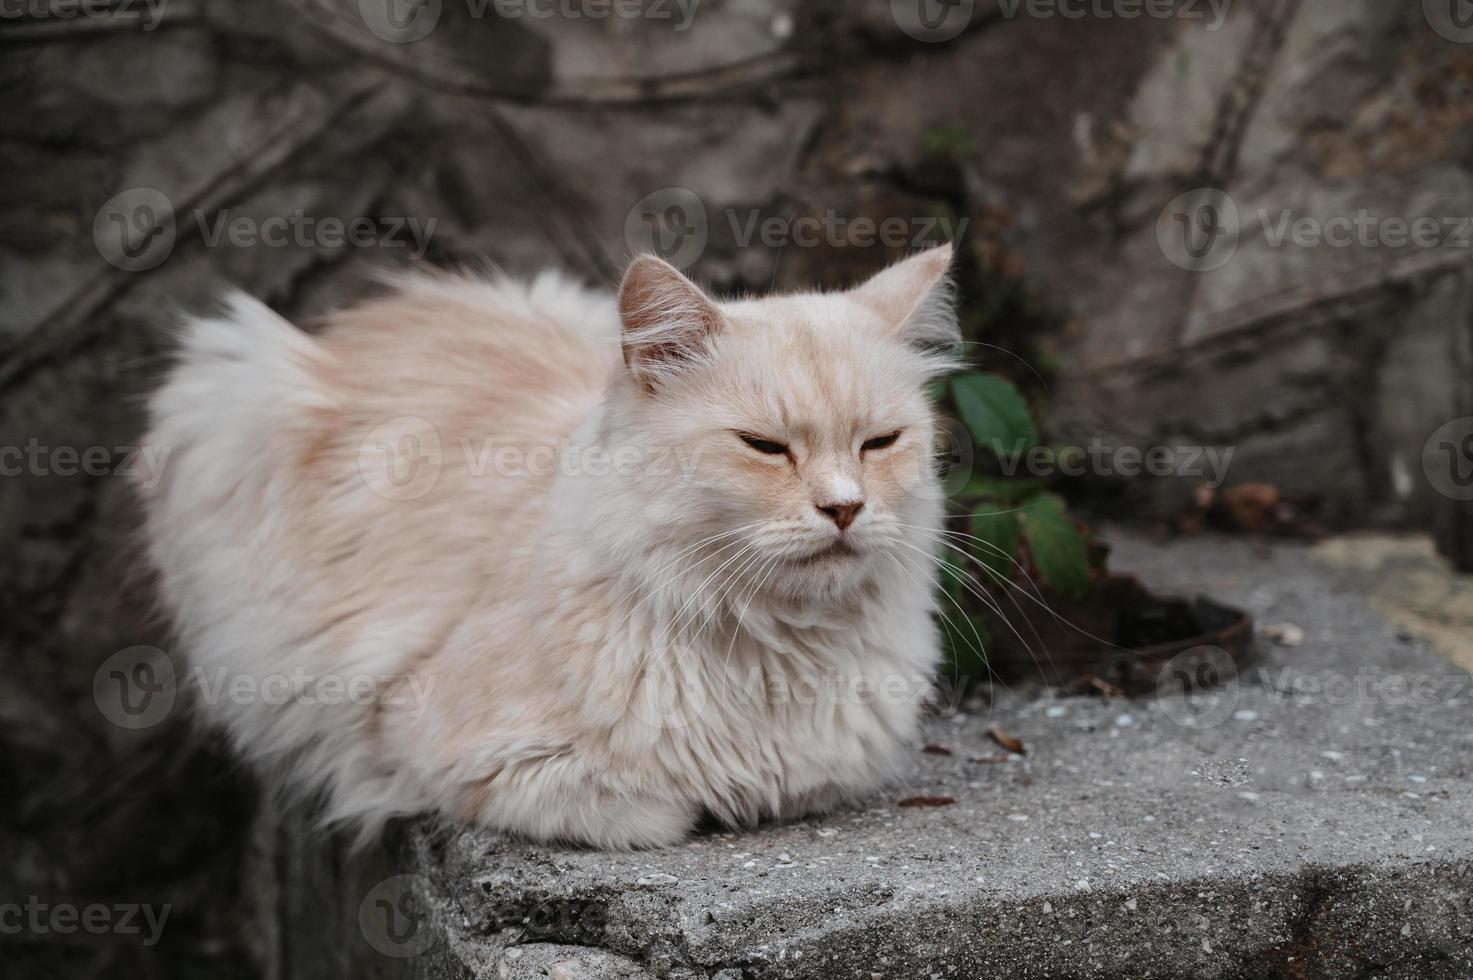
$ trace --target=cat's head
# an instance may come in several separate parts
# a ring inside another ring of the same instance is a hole
[[[928,389],[933,378],[953,365],[945,351],[959,341],[948,276],[953,251],[948,245],[914,255],[848,292],[798,294],[727,302],[714,300],[672,266],[650,255],[635,259],[619,291],[625,369],[616,381],[608,421],[615,440],[669,455],[672,465],[656,475],[642,474],[626,485],[629,503],[649,522],[645,532],[664,547],[688,547],[704,562],[692,571],[722,581],[733,577],[801,599],[837,595],[866,581],[876,566],[899,562],[919,576],[929,563],[915,548],[939,518],[941,499],[934,470],[935,428]]]

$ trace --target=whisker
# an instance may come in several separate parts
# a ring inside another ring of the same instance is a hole
[[[980,634],[967,616],[965,611],[953,597],[943,591],[942,595],[953,604],[971,629],[976,642],[973,648],[987,671],[991,682],[999,684],[1004,688],[1009,688],[996,674],[992,668]],[[892,552],[884,552],[885,555],[895,562],[898,568],[920,586],[924,583],[914,577],[897,554]],[[965,637],[956,626],[949,624],[949,616],[942,615],[939,619],[944,629],[951,630],[961,641],[965,642]]]
[[[743,584],[741,577],[742,573],[762,561],[765,556],[760,550],[753,548],[750,558],[731,573],[729,577],[729,582],[723,583],[705,619],[695,632],[697,636],[709,625],[713,617],[721,611],[723,601],[726,597]]]
[[[644,589],[645,593],[626,613],[610,632],[617,633],[633,616],[643,604],[660,593],[667,585],[713,558],[742,542],[738,541],[724,546],[697,560],[688,568],[682,569],[652,586],[637,582],[629,587],[623,599],[631,598],[638,589]],[[652,578],[669,568],[681,559],[703,545],[763,524],[759,521],[713,535],[696,544],[685,549],[673,559],[663,565],[648,577]]]
[[[722,677],[725,677],[736,642],[740,634],[742,620],[747,610],[761,587],[765,586],[766,582],[781,560],[780,556],[772,556],[764,566],[760,569],[752,587],[747,593],[745,602],[738,614],[733,629],[732,636],[723,663]]]
[[[1045,672],[1044,663],[1030,644],[1017,629],[998,601],[987,594],[985,585],[963,567],[957,569],[961,576],[959,580],[966,589],[996,615],[1013,634],[1029,655],[1041,673]],[[900,541],[902,545],[933,561],[940,562],[940,558],[908,542]],[[1043,653],[1057,678],[1062,678],[1048,651],[1045,647]]]
[[[939,533],[948,537],[937,540],[940,544],[976,561],[983,572],[990,576],[996,583],[1006,585],[1009,581],[1009,577],[997,571],[948,539],[954,537],[974,541],[989,551],[989,553],[1003,558],[1012,564],[1015,569],[1026,575],[1026,570],[1016,558],[994,543],[973,535],[943,529]],[[1040,648],[1046,649],[1047,645],[1042,638],[1032,620],[1012,594],[1004,590],[1003,594],[1023,619]],[[1037,600],[1043,602],[1042,597],[1040,593]]]
[[[1013,589],[1038,606],[1059,622],[1084,637],[1099,643],[1110,649],[1120,652],[1134,652],[1127,648],[1091,633],[1061,615],[1051,608],[1035,586],[1034,591],[1030,591],[1011,579],[1002,576],[984,566],[984,570],[1001,584]],[[928,529],[909,525],[905,525],[919,531],[952,535],[957,535],[974,540],[994,553],[1007,558],[1016,568],[1026,573],[1026,569],[997,545],[961,532],[932,532]],[[937,542],[958,551],[963,554],[969,554],[955,545],[937,538]]]

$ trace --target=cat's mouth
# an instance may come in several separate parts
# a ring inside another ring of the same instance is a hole
[[[808,566],[833,561],[842,561],[851,559],[859,555],[859,551],[846,540],[841,539],[816,551],[790,559],[791,564],[802,566]]]

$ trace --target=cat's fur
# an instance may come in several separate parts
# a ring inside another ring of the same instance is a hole
[[[387,296],[334,316],[312,337],[240,294],[222,316],[187,322],[177,365],[152,401],[150,443],[172,450],[164,480],[145,492],[147,545],[207,720],[223,729],[239,752],[282,783],[322,794],[329,817],[371,829],[392,815],[430,810],[537,838],[623,848],[675,843],[704,812],[733,825],[820,810],[866,793],[888,778],[911,739],[937,658],[931,554],[944,503],[931,467],[933,429],[927,382],[950,365],[934,346],[956,338],[946,279],[950,248],[915,255],[853,290],[717,303],[658,258],[636,259],[617,298],[588,292],[547,274],[528,285],[449,276],[407,277]],[[742,434],[791,446],[787,456],[759,452]],[[900,430],[893,446],[864,451],[863,442]],[[864,501],[847,530],[832,514]]]

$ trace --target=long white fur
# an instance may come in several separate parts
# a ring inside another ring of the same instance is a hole
[[[371,832],[390,816],[430,810],[532,837],[627,849],[678,842],[704,811],[732,825],[823,810],[869,793],[888,779],[912,738],[938,655],[928,561],[943,505],[930,466],[933,425],[923,388],[948,362],[921,345],[956,339],[946,284],[949,249],[901,262],[856,291],[717,303],[659,260],[638,259],[625,282],[624,304],[545,274],[531,284],[444,276],[404,278],[387,298],[333,316],[321,336],[310,337],[245,295],[230,297],[224,314],[187,322],[177,364],[152,401],[149,443],[172,450],[163,481],[145,489],[147,543],[202,715],[275,783],[322,796],[328,817]],[[421,418],[440,443],[435,486],[407,500],[384,497],[362,473],[366,438],[388,419]],[[638,454],[633,472],[491,473],[475,465],[485,439],[529,456],[554,444]],[[858,520],[843,533],[818,509],[837,495],[866,499]],[[368,698],[322,704],[322,679],[373,684]],[[791,443],[789,459],[756,453],[741,432]],[[310,679],[285,699],[254,694],[284,678]],[[903,429],[895,448],[863,454],[860,442]],[[843,540],[859,553],[806,559]]]

